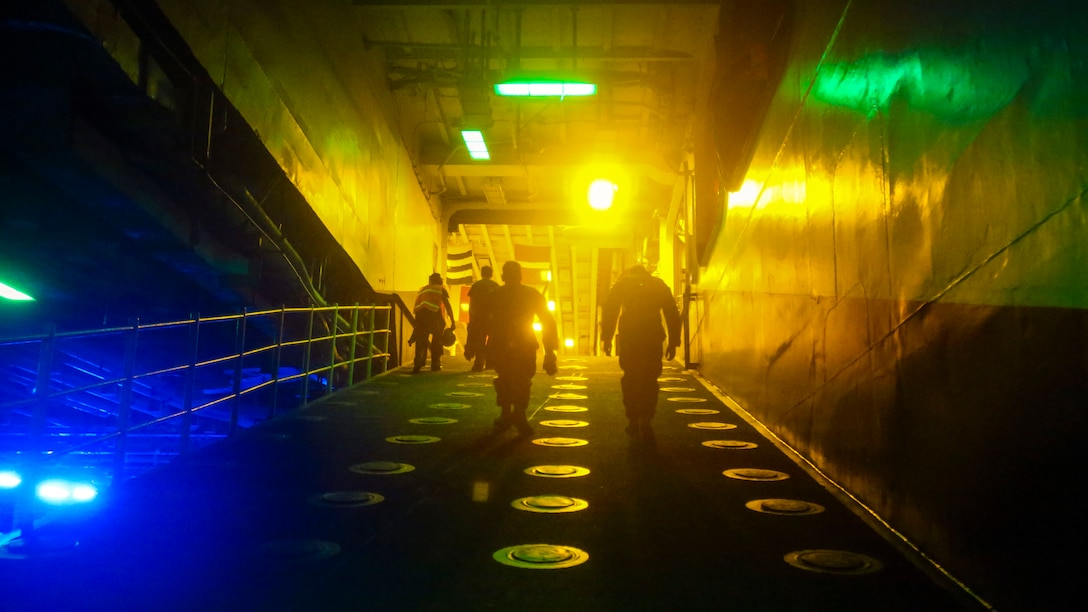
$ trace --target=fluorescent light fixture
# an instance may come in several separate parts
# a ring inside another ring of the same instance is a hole
[[[490,160],[489,152],[483,136],[482,132],[478,130],[462,130],[461,135],[471,158],[475,160]]]
[[[14,301],[34,301],[34,298],[0,281],[0,298],[2,298]]]
[[[553,97],[588,96],[596,94],[596,85],[591,83],[556,81],[541,81],[515,80],[496,84],[494,89],[496,94],[502,96],[537,97]]]
[[[556,307],[556,304],[554,300],[548,300],[547,303],[547,309],[552,312],[554,312]]]
[[[573,338],[566,338],[564,342],[565,347],[568,348],[573,348],[575,344]]]

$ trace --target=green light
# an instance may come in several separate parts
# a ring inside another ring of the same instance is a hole
[[[589,83],[554,81],[525,81],[518,80],[495,84],[495,94],[502,96],[547,97],[589,96],[596,94],[596,85]]]
[[[2,298],[14,301],[34,301],[34,298],[10,286],[0,282],[0,298]]]
[[[815,100],[860,112],[871,118],[879,112],[886,112],[894,100],[899,100],[913,108],[950,122],[974,121],[991,115],[1004,108],[1015,99],[1028,79],[1026,65],[997,50],[961,51],[937,49],[922,49],[900,54],[875,53],[847,62],[829,63],[821,67],[812,91]]]
[[[461,134],[471,158],[475,160],[490,160],[489,152],[485,142],[481,131],[477,130],[462,130]]]

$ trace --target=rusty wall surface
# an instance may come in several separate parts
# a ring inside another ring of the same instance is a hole
[[[798,0],[789,65],[760,134],[759,146],[740,190],[729,195],[729,209],[699,283],[702,318],[698,344],[703,374],[988,601],[1005,609],[1051,609],[1073,573],[1064,560],[1078,555],[1068,537],[1080,520],[1060,499],[1086,482],[1078,458],[1088,426],[1088,244],[1085,240],[1088,179],[1088,19],[1081,5],[1057,1],[988,3]]]
[[[271,154],[378,292],[414,290],[433,268],[434,247],[405,249],[403,245],[433,245],[436,240],[435,217],[416,180],[411,161],[391,125],[396,117],[373,58],[350,23],[356,18],[349,3],[325,0],[301,3],[285,0],[161,0],[157,2],[217,84],[260,137]],[[356,69],[345,70],[345,61]]]

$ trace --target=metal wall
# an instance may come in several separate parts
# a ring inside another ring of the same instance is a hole
[[[715,237],[698,288],[704,318],[697,339],[703,374],[985,599],[1001,609],[1050,609],[1070,590],[1078,512],[1063,500],[1086,483],[1079,464],[1088,395],[1088,255],[1085,190],[1088,186],[1088,47],[1086,10],[1071,2],[798,1],[793,4],[791,54],[742,187],[729,195],[724,225]]]
[[[434,268],[437,249],[436,214],[422,193],[403,143],[393,128],[395,111],[373,58],[358,35],[350,2],[293,2],[289,0],[161,0],[156,2],[234,107],[240,111],[289,178],[377,291],[414,291]],[[111,20],[108,2],[76,2],[92,30]],[[342,23],[345,27],[329,29],[327,23]],[[405,244],[424,246],[405,250]],[[104,36],[108,47],[112,37]]]

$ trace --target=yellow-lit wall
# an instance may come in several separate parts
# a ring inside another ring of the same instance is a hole
[[[416,291],[433,269],[436,237],[435,217],[417,182],[410,159],[398,135],[390,127],[394,111],[372,53],[365,50],[356,27],[328,28],[327,23],[353,23],[352,7],[348,2],[273,0],[159,0],[159,5],[230,102],[240,111],[288,176],[377,291]]]
[[[730,195],[728,213],[699,282],[703,311],[696,342],[704,374],[946,568],[1001,609],[1049,609],[1051,593],[1071,575],[1063,560],[1079,555],[1064,542],[1081,520],[1060,501],[1072,483],[1085,484],[1080,468],[1088,402],[1088,248],[1084,192],[1088,185],[1088,86],[1085,10],[1066,2],[980,3],[803,0],[795,3],[791,54],[741,190]]]

